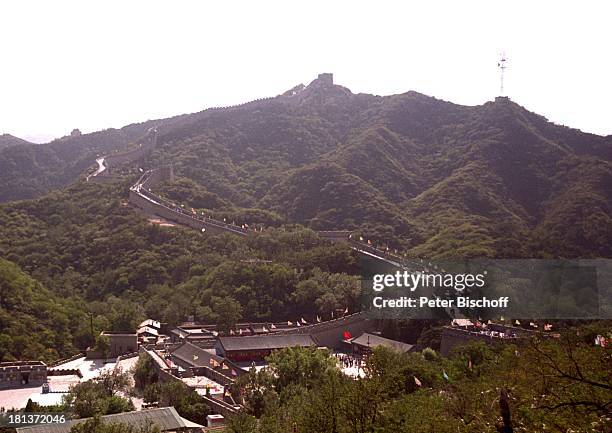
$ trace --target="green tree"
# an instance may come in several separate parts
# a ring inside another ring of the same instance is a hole
[[[226,430],[227,429],[228,433],[258,433],[257,419],[250,415],[243,413],[238,413],[238,414],[228,417]]]
[[[268,357],[269,367],[271,372],[275,378],[275,388],[279,394],[288,387],[293,386],[302,387],[305,389],[311,389],[322,381],[329,369],[337,368],[335,359],[332,358],[327,350],[323,350],[316,348],[296,348],[286,348],[274,352]]]
[[[274,388],[275,378],[271,372],[267,369],[263,369],[258,372],[255,368],[251,368],[248,374],[243,375],[239,377],[235,385],[236,391],[242,395],[244,399],[243,403],[250,414],[259,418],[263,415],[265,410],[272,405],[278,402],[278,395]]]
[[[217,317],[217,330],[228,333],[230,329],[234,329],[235,325],[242,317],[242,305],[230,296],[227,296],[222,298],[214,298],[212,303],[214,312]]]
[[[141,353],[137,362],[133,369],[132,373],[134,378],[136,388],[142,391],[149,385],[157,383],[159,379],[157,369],[154,360],[146,353]]]
[[[94,350],[98,353],[100,353],[100,356],[104,359],[108,358],[108,357],[110,353],[110,341],[108,337],[104,335],[100,334],[96,339],[96,344],[94,348]]]
[[[129,372],[125,372],[118,368],[102,371],[100,375],[96,379],[104,388],[109,396],[114,396],[120,393],[124,393],[131,387],[131,380]]]
[[[190,388],[182,382],[177,380],[162,383],[159,388],[159,407],[173,406],[180,415],[191,421],[201,424],[206,424],[206,416],[211,412],[202,397],[196,393],[196,391]]]
[[[109,372],[103,372],[98,378],[77,384],[71,388],[69,393],[64,398],[64,402],[78,417],[83,418],[114,413],[126,412],[134,410],[134,406],[130,400],[118,395],[119,393],[126,392],[129,386],[129,376],[126,372],[118,371],[113,371]]]

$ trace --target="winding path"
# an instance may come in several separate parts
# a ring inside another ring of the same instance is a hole
[[[99,175],[104,171],[106,170],[105,161],[105,157],[101,157],[96,159],[96,163],[98,164],[98,168],[95,172],[90,174],[86,177],[86,181],[89,181],[90,179]]]

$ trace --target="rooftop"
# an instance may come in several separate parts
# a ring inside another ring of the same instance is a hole
[[[189,342],[186,342],[171,352],[172,356],[177,358],[195,367],[207,366],[212,368],[219,365],[223,362],[223,358],[213,354]]]
[[[28,367],[26,368],[37,367],[46,367],[45,363],[41,361],[11,361],[9,362],[0,362],[0,369],[10,369],[21,368]]]
[[[100,334],[104,336],[115,337],[134,337],[134,339],[137,335],[136,333],[116,332],[104,331]]]
[[[41,361],[8,361],[6,362],[0,362],[0,367],[9,366],[14,366],[33,365],[45,365],[45,363]]]
[[[410,351],[413,347],[413,345],[390,339],[385,338],[374,334],[365,333],[351,340],[351,344],[355,344],[362,347],[370,347],[372,348],[380,346],[388,347],[388,348],[396,350],[403,353]]]
[[[310,335],[298,334],[273,334],[271,335],[262,335],[238,337],[220,337],[219,342],[226,351],[247,350],[266,350],[279,349],[287,347],[305,347],[316,346],[316,344]]]
[[[157,329],[149,326],[142,326],[137,330],[137,334],[139,335],[141,334],[148,333],[155,336],[158,336],[159,334]]]
[[[146,319],[148,320],[144,320],[138,327],[141,328],[145,326],[147,326],[155,328],[159,330],[161,327],[161,323],[158,321],[151,319]]]
[[[185,419],[180,416],[173,407],[166,407],[162,408],[157,408],[102,416],[101,419],[105,424],[122,423],[137,427],[145,426],[149,421],[160,428],[162,432],[169,431],[173,431],[188,428],[201,428],[202,426]],[[25,427],[17,428],[17,433],[69,433],[73,425],[85,422],[88,418],[72,420],[62,424],[51,424]]]

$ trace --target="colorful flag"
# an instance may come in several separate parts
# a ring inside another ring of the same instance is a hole
[[[348,340],[352,338],[352,337],[349,331],[347,329],[343,334],[343,338],[344,340]]]

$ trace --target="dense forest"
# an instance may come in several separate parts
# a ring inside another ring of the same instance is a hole
[[[0,150],[0,199],[39,197],[0,205],[0,255],[3,259],[0,338],[4,339],[2,359],[40,356],[47,360],[83,349],[92,341],[90,318],[95,330],[131,330],[139,319],[151,316],[174,324],[192,315],[198,320],[223,325],[222,320],[271,320],[328,314],[336,308],[357,308],[359,293],[359,260],[347,246],[325,244],[311,229],[353,229],[365,238],[415,257],[611,257],[612,140],[552,124],[505,98],[474,107],[459,106],[412,92],[386,97],[352,93],[346,88],[316,79],[310,86],[272,98],[226,109],[212,110],[90,134],[74,134],[45,145],[21,143]],[[172,164],[177,180],[156,187],[159,194],[217,218],[257,225],[265,230],[245,240],[231,235],[209,237],[182,227],[162,227],[151,223],[127,204],[127,191],[142,169],[166,164]],[[104,185],[81,181],[97,155],[124,149],[141,140],[154,125],[159,130],[157,145],[143,162],[112,169],[118,180]],[[37,328],[26,326],[32,320],[50,333],[49,338],[34,337]],[[26,286],[29,298],[14,295]],[[51,321],[54,310],[66,318]],[[74,181],[69,187],[41,194]]]
[[[0,208],[0,257],[0,333],[0,359],[24,358],[41,358],[51,360],[85,349],[92,342],[90,317],[94,325],[94,335],[101,330],[122,331],[133,330],[143,318],[154,317],[172,324],[182,322],[190,315],[199,321],[227,326],[226,321],[297,319],[301,317],[329,316],[334,309],[356,308],[360,289],[358,259],[347,246],[333,246],[322,240],[311,230],[298,226],[267,229],[246,240],[232,235],[208,237],[183,227],[162,227],[150,223],[125,203],[126,185],[77,184],[65,191],[54,192],[38,200],[11,203]]]

